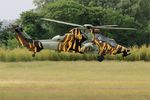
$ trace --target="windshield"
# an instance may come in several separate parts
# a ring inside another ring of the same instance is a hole
[[[101,34],[95,34],[95,38],[96,38],[100,41],[106,42],[112,46],[114,46],[114,48],[117,44],[115,40],[107,37]]]

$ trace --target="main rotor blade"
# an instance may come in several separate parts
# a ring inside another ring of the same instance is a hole
[[[72,23],[66,22],[61,21],[52,19],[45,18],[41,18],[41,20],[43,20],[53,22],[61,24],[70,25],[71,26],[82,27],[82,25]]]
[[[108,27],[106,26],[111,27],[115,27],[119,25],[103,25],[101,26],[105,26]]]
[[[138,29],[132,28],[126,28],[114,27],[101,26],[95,26],[94,28],[106,29],[119,30],[131,30],[136,31]]]

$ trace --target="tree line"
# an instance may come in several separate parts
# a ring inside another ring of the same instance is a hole
[[[115,39],[118,43],[127,46],[131,46],[136,45],[140,46],[144,44],[150,45],[150,4],[149,0],[35,0],[33,1],[36,6],[36,8],[22,13],[20,18],[16,21],[17,25],[21,23],[24,29],[29,35],[35,39],[45,39],[50,38],[56,35],[63,35],[67,32],[73,27],[50,22],[42,21],[41,18],[50,18],[58,20],[80,24],[82,25],[88,23],[86,24],[99,25],[116,24],[120,26],[121,27],[130,27],[137,28],[137,31],[133,31],[113,30],[102,30],[102,31],[105,35]],[[0,29],[0,36],[1,40],[0,43],[9,46],[13,45],[15,43],[13,39],[13,37],[9,30],[9,29],[5,28],[7,29]]]

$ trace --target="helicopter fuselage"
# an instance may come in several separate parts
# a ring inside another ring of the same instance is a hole
[[[101,34],[95,34],[91,32],[86,33],[88,32],[83,33],[80,29],[76,28],[72,29],[69,33],[67,33],[63,36],[56,36],[51,39],[43,40],[34,40],[30,38],[26,38],[24,35],[24,33],[20,27],[18,27],[15,29],[16,33],[16,37],[20,44],[23,46],[28,47],[26,48],[30,49],[28,50],[33,52],[33,55],[34,57],[36,52],[40,52],[41,50],[46,49],[55,50],[61,52],[71,52],[73,51],[77,53],[86,53],[90,54],[92,53],[101,55],[98,58],[99,61],[101,61],[103,60],[105,55],[107,54],[111,54],[114,55],[122,53],[123,56],[125,56],[129,55],[129,50],[126,48],[122,46],[117,44],[114,40],[104,36]]]

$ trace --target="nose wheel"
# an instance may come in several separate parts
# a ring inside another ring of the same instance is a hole
[[[101,55],[97,57],[97,59],[100,63],[101,62],[104,60],[104,56],[102,55]]]

